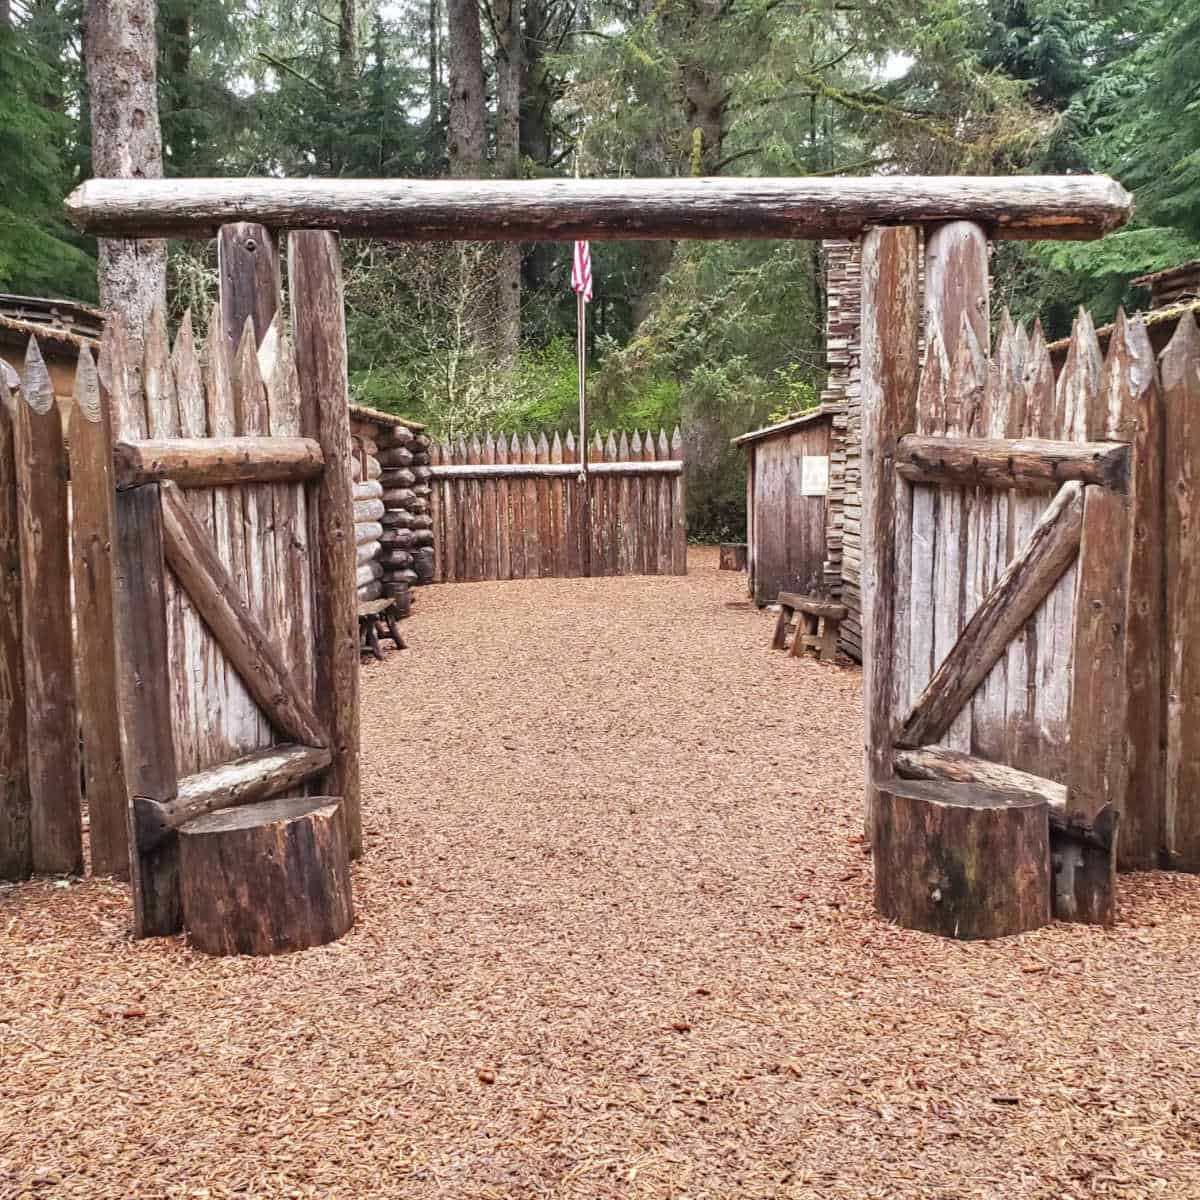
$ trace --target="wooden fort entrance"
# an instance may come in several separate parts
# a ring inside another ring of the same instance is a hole
[[[1109,701],[1124,685],[1110,619],[1127,601],[1130,487],[1123,446],[1080,443],[1129,441],[1123,426],[1072,393],[1067,414],[1038,387],[1034,404],[1011,404],[1003,382],[988,387],[985,237],[1078,238],[1099,237],[1128,219],[1131,200],[1119,186],[1101,177],[1007,179],[671,180],[477,182],[225,180],[89,181],[70,198],[67,211],[81,228],[100,237],[222,237],[222,317],[238,429],[258,444],[242,448],[246,471],[210,471],[211,498],[181,491],[213,419],[173,456],[174,428],[155,432],[152,371],[147,365],[147,440],[164,444],[118,449],[117,464],[134,463],[117,507],[120,696],[128,793],[134,800],[140,931],[164,932],[175,923],[170,827],[183,813],[281,789],[264,781],[271,771],[289,788],[316,770],[333,772],[353,842],[357,826],[357,710],[344,341],[335,236],[321,230],[411,240],[509,240],[856,237],[864,233],[864,411],[872,415],[865,442],[865,515],[874,548],[867,647],[869,784],[881,821],[889,795],[930,806],[955,787],[981,811],[1017,809],[1014,794],[1037,806],[1012,906],[1022,912],[1040,904],[1026,876],[1049,873],[1047,808],[1074,838],[1080,870],[1061,870],[1056,894],[1072,895],[1079,915],[1104,917],[1112,847],[1101,817],[1122,783],[1083,755],[1080,731],[1102,748],[1125,719]],[[216,617],[229,593],[217,500],[220,489],[252,519],[282,514],[293,536],[251,539],[269,549],[262,570],[274,579],[310,575],[291,606],[268,604]],[[214,638],[258,706],[260,726],[249,745],[215,732],[204,703],[216,686],[190,664],[217,663],[204,638]],[[926,229],[935,276],[938,244],[949,248],[961,221],[972,221],[970,243],[928,289],[938,317],[917,421],[918,312],[916,257],[920,229]],[[1040,671],[1073,701],[1036,708],[1027,722],[990,720],[989,695],[1021,695],[1017,664],[1023,637],[1027,682]],[[278,302],[272,255],[255,255],[279,229],[294,229],[288,249],[298,385],[292,388],[285,338],[272,325]],[[313,664],[284,685],[279,666],[299,624],[313,647]],[[994,440],[1000,427],[1038,442],[1014,458],[1011,448],[951,446],[965,438]],[[256,364],[268,396],[264,414],[244,402]],[[1006,792],[983,796],[978,773],[1004,770]],[[935,783],[896,783],[900,769],[939,775]],[[1087,650],[1063,654],[1056,638],[1065,630]],[[1041,360],[1033,343],[1011,353],[1027,367]],[[1053,612],[1054,637],[1040,635],[1038,608]],[[1020,494],[1010,505],[980,492],[1007,476],[997,495]],[[166,718],[172,685],[191,698]],[[274,426],[271,383],[288,417]],[[1089,551],[1101,539],[1120,548],[1114,558]],[[220,785],[220,771],[255,782]],[[949,853],[961,845],[947,823]]]

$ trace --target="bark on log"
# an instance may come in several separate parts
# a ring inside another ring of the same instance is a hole
[[[874,840],[875,904],[878,914],[905,927],[961,939],[1001,937],[1038,928],[1050,922],[1050,867],[1049,826],[1045,801],[1028,793],[984,788],[977,785],[893,780],[880,787],[876,803]]]
[[[48,374],[35,341],[29,341],[23,393],[16,400],[16,470],[19,500],[25,699],[33,864],[35,872],[79,873],[83,870],[80,769],[73,658],[67,467],[61,418]]]
[[[272,437],[231,437],[227,438],[180,438],[117,443],[113,450],[116,487],[122,489],[167,479],[185,488],[231,485],[253,482],[295,481],[313,478],[323,470],[324,460],[319,444],[308,438]]]
[[[19,512],[15,472],[15,406],[5,383],[0,379],[0,711],[6,715],[0,722],[0,879],[11,880],[25,879],[32,873],[31,816],[26,740],[19,528]]]
[[[180,874],[184,920],[190,944],[210,955],[273,955],[336,941],[352,927],[354,919],[346,840],[338,797],[297,797],[259,802],[198,817],[180,827]]]
[[[900,440],[897,452],[897,472],[910,482],[1030,490],[1054,490],[1071,480],[1095,484],[1123,493],[1128,488],[1129,446],[1114,442],[1090,443],[1012,439],[946,438],[910,435]]]
[[[413,470],[406,468],[393,468],[380,472],[379,481],[385,489],[407,488],[418,482],[416,474]]]
[[[853,238],[871,225],[974,221],[999,238],[1084,239],[1099,237],[1123,225],[1132,212],[1132,198],[1117,182],[1100,175],[991,177],[735,178],[485,181],[235,178],[109,181],[95,178],[78,187],[65,202],[68,216],[83,231],[97,236],[205,238],[230,221],[256,221],[272,228],[337,230],[345,234],[423,241],[531,241],[768,238]]]
[[[139,846],[144,850],[152,848],[183,824],[206,813],[239,806],[269,798],[296,787],[327,767],[331,757],[327,749],[282,744],[255,751],[231,762],[224,763],[181,779],[175,798],[161,802],[138,796],[133,798],[134,820]]]

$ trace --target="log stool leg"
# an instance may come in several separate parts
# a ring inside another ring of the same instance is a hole
[[[388,630],[388,635],[398,649],[403,650],[407,647],[401,636],[394,611],[389,608],[384,615]]]
[[[372,619],[367,622],[367,644],[377,661],[382,661],[384,657],[380,644],[375,621]]]
[[[773,649],[781,650],[786,648],[787,629],[792,620],[793,614],[793,609],[780,603],[780,609],[775,628],[772,644]],[[800,628],[797,627],[797,634]]]
[[[791,656],[801,656],[804,649],[815,644],[815,637],[818,618],[800,609],[797,614],[796,621],[796,630],[791,650]]]
[[[180,827],[180,881],[184,924],[191,944],[204,953],[265,955],[297,950],[334,941],[350,929],[354,921],[348,854],[340,798],[324,796],[276,799],[210,813],[190,820]]]
[[[880,915],[904,927],[961,939],[992,938],[1037,929],[1050,921],[1051,897],[1048,805],[1042,796],[960,782],[887,780],[880,784],[874,812],[875,907]]]
[[[826,663],[835,661],[836,657],[838,629],[840,622],[828,617],[821,617],[820,622],[820,635],[818,643],[819,651],[819,660]]]

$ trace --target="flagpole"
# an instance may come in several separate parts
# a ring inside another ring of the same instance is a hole
[[[591,513],[590,478],[588,466],[588,448],[586,374],[586,300],[583,292],[577,292],[577,357],[578,363],[580,475],[584,520],[582,524],[585,532],[583,550],[584,576],[591,576],[591,534],[592,528]]]

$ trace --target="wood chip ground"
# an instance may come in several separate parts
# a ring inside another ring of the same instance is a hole
[[[692,1197],[1068,1198],[1200,1196],[1200,879],[1171,874],[1124,876],[1115,930],[1059,925],[1003,942],[967,945],[900,931],[873,917],[869,862],[860,843],[860,672],[769,651],[773,615],[743,605],[744,576],[716,571],[716,551],[692,551],[689,577],[488,583],[425,588],[405,629],[412,649],[364,669],[365,858],[354,868],[358,926],[337,945],[278,959],[206,959],[177,938],[132,943],[126,889],[112,882],[33,882],[0,891],[0,1197]]]

